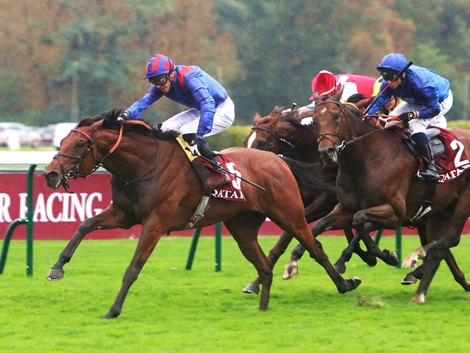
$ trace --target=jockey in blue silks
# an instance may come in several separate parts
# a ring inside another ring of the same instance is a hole
[[[145,77],[152,85],[144,96],[125,110],[120,119],[138,119],[142,112],[163,96],[190,108],[170,118],[161,124],[161,130],[165,132],[171,130],[178,131],[190,145],[192,154],[202,156],[217,164],[217,156],[203,137],[223,132],[234,123],[235,109],[233,102],[222,85],[208,74],[196,66],[175,65],[169,57],[161,54],[156,54],[149,61],[146,67],[146,73]],[[226,174],[225,183],[231,181]]]
[[[375,114],[385,106],[392,95],[403,100],[393,111],[404,123],[408,124],[412,139],[416,144],[418,151],[422,156],[425,163],[425,171],[419,172],[421,176],[435,181],[440,178],[432,155],[428,137],[425,133],[427,126],[432,125],[443,128],[447,126],[445,115],[453,105],[453,97],[448,80],[440,76],[433,70],[418,66],[412,65],[399,76],[397,75],[408,65],[408,60],[403,54],[395,52],[385,55],[377,68],[384,80],[381,85],[379,93],[390,83],[389,87],[385,90],[370,109],[369,114]]]

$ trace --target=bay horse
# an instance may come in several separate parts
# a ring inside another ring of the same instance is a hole
[[[317,134],[310,124],[303,123],[303,119],[309,119],[308,113],[300,113],[298,109],[287,110],[280,106],[276,106],[271,113],[263,117],[256,115],[250,133],[245,140],[245,147],[259,149],[290,157],[298,161],[302,161],[310,176],[317,181],[326,184],[323,188],[314,187],[304,184],[299,184],[300,189],[305,208],[305,214],[308,224],[328,214],[337,203],[337,199],[334,186],[337,172],[337,164],[328,164],[322,163],[320,154],[317,145]],[[305,250],[300,243],[291,253],[291,257],[285,267],[283,278],[290,279],[298,274],[298,266],[297,262],[303,255]],[[291,234],[283,232],[275,245],[270,251],[268,257],[274,265],[287,248],[293,238]],[[374,266],[377,262],[376,258],[363,250],[357,245],[354,250],[369,266]],[[243,291],[247,293],[259,293],[260,277],[246,286]],[[350,259],[341,258],[334,265],[341,274],[345,272],[344,262]],[[351,229],[344,229],[348,241],[352,240],[353,236]],[[290,160],[285,157],[286,162]]]
[[[70,178],[85,177],[101,166],[111,173],[111,204],[101,213],[84,221],[79,227],[49,272],[48,279],[53,280],[63,279],[64,273],[63,266],[70,261],[76,249],[84,237],[91,231],[99,229],[128,228],[136,224],[142,224],[142,229],[134,255],[124,274],[121,287],[113,304],[104,318],[109,319],[119,316],[130,287],[137,279],[140,272],[163,234],[179,230],[186,229],[203,195],[203,188],[191,166],[187,155],[176,140],[174,132],[163,133],[159,130],[155,131],[146,124],[142,126],[139,121],[117,122],[120,110],[112,110],[99,115],[84,119],[63,139],[58,153],[43,172],[48,186],[54,188],[67,185]],[[292,234],[302,243],[309,253],[325,270],[341,294],[354,289],[360,284],[359,278],[345,279],[337,272],[311,234],[305,219],[303,205],[296,181],[287,164],[276,155],[262,151],[242,148],[230,148],[221,152],[230,158],[243,178],[263,186],[264,191],[252,185],[233,181],[246,198],[246,202],[236,202],[210,198],[210,207],[196,226],[201,228],[222,221],[236,241],[242,253],[255,267],[261,279],[262,288],[259,309],[267,310],[272,280],[272,265],[257,242],[258,231],[267,216],[283,229]]]
[[[346,227],[354,227],[358,232],[346,252],[350,253],[352,244],[360,239],[364,241],[370,252],[379,257],[388,255],[381,252],[369,236],[369,232],[378,228],[394,229],[403,225],[418,227],[422,246],[405,259],[403,267],[415,267],[419,259],[423,259],[423,263],[412,272],[407,274],[401,283],[410,284],[420,280],[416,293],[412,296],[412,302],[418,304],[424,303],[426,293],[442,259],[446,261],[455,279],[466,291],[470,291],[470,285],[456,263],[450,248],[458,245],[463,227],[470,214],[470,168],[465,169],[468,165],[468,160],[461,160],[463,150],[470,151],[470,131],[459,129],[451,129],[459,140],[451,143],[456,150],[455,165],[462,166],[459,177],[445,183],[437,183],[431,206],[431,211],[419,219],[415,218],[429,192],[428,182],[416,178],[417,159],[409,150],[403,140],[403,130],[399,128],[383,129],[359,119],[335,97],[317,104],[312,117],[319,136],[318,141],[319,152],[326,158],[338,163],[338,172],[336,184],[339,203],[328,215],[317,221],[312,230],[314,237],[329,229],[340,229]]]

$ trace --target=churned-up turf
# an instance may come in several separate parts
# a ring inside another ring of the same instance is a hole
[[[326,274],[317,263],[305,256],[300,262],[300,275],[293,280],[282,281],[281,273],[288,256],[284,254],[275,270],[269,310],[263,313],[258,310],[259,296],[242,294],[241,289],[256,276],[254,269],[242,256],[232,238],[224,237],[222,241],[222,272],[214,272],[214,238],[201,237],[192,270],[185,269],[191,238],[165,237],[161,241],[128,295],[121,316],[114,320],[100,320],[113,302],[121,283],[122,275],[134,251],[137,240],[84,241],[65,270],[65,280],[54,282],[46,281],[47,272],[66,243],[61,241],[37,241],[34,245],[34,274],[31,279],[25,276],[25,241],[12,241],[4,274],[0,276],[0,353],[7,353],[79,353],[110,352],[140,353],[161,352],[169,353],[286,352],[470,352],[470,339],[468,335],[470,324],[470,295],[455,283],[446,265],[442,264],[430,288],[424,306],[409,303],[416,286],[400,286],[400,281],[407,271],[390,267],[380,262],[376,267],[370,268],[354,255],[348,267],[346,277],[359,276],[364,282],[355,291],[340,295]],[[470,275],[470,236],[464,236],[459,246],[452,251],[463,271]],[[333,262],[346,243],[343,237],[319,237]],[[407,254],[419,246],[417,237],[404,237],[402,253]],[[266,252],[275,241],[276,237],[261,237],[261,243]],[[394,248],[394,237],[386,237],[381,240],[381,247]]]

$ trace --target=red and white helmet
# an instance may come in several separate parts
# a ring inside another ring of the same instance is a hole
[[[335,93],[339,85],[334,74],[326,70],[321,70],[317,75],[313,77],[311,85],[312,94],[308,100],[314,100],[317,96],[331,95]]]

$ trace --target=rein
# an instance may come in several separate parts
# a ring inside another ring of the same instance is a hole
[[[338,106],[340,110],[340,117],[341,115],[345,118],[347,125],[348,133],[341,143],[338,147],[334,147],[337,154],[343,151],[347,146],[352,144],[367,137],[376,133],[383,132],[388,129],[395,126],[401,124],[401,121],[397,121],[395,124],[391,124],[378,130],[374,130],[359,136],[354,136],[351,126],[350,122],[350,118],[347,116],[342,104],[340,102],[332,101],[326,101],[318,103],[315,109],[320,105],[324,105],[328,103],[332,103]],[[332,140],[327,136],[332,136],[340,139],[341,134],[341,130],[342,124],[340,130],[338,134],[320,134],[317,140],[318,144],[323,139],[328,139],[334,145]],[[352,135],[352,137],[348,136]]]
[[[270,138],[268,141],[268,150],[271,151],[274,149],[274,142],[277,138],[277,136],[275,132],[275,129],[270,130],[263,128],[255,126],[252,126],[251,129],[254,130],[259,130],[265,132],[269,134]],[[293,150],[295,150],[300,144],[302,142],[306,139],[310,132],[307,127],[307,131],[303,137],[295,143],[295,144],[284,138],[279,138],[279,143],[283,144],[289,148]],[[292,124],[295,124],[291,121],[288,121]]]

